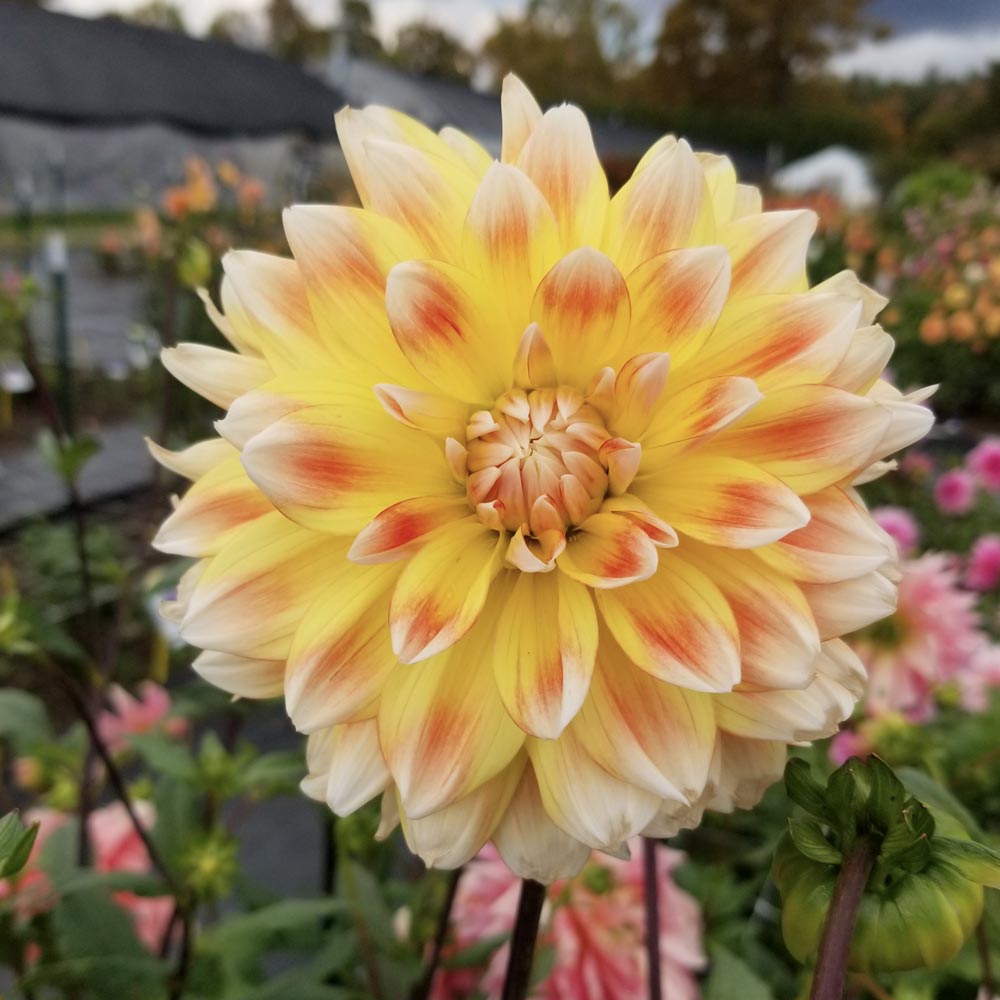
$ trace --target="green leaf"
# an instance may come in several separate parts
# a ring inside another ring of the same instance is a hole
[[[152,732],[130,735],[130,745],[153,771],[166,776],[186,781],[192,781],[196,772],[195,762],[187,747],[161,732]]]
[[[39,433],[37,441],[40,453],[53,470],[67,483],[75,483],[86,463],[101,450],[100,441],[95,437],[86,434],[75,438],[59,438],[50,431],[44,430]]]
[[[0,689],[0,741],[7,740],[17,753],[26,754],[36,745],[54,739],[53,733],[44,703],[37,696],[15,688]]]
[[[724,947],[718,944],[713,944],[709,946],[710,961],[709,974],[702,993],[703,1000],[774,1000],[774,996],[768,984],[757,975],[752,968],[740,958]]]
[[[900,817],[906,797],[906,791],[902,783],[884,761],[873,755],[868,760],[867,765],[870,784],[867,802],[869,817],[874,826],[883,832],[889,831]]]
[[[949,814],[962,824],[972,837],[977,840],[982,840],[984,835],[982,830],[974,817],[951,792],[943,787],[922,771],[908,766],[897,769],[897,775],[912,795],[922,802],[936,809]]]
[[[1000,854],[977,842],[958,840],[937,836],[934,841],[935,856],[948,861],[970,880],[992,888],[1000,888]]]
[[[784,774],[784,781],[787,794],[791,801],[816,818],[827,818],[827,809],[824,788],[812,775],[812,769],[808,762],[802,758],[792,757],[787,762]]]
[[[304,759],[299,751],[284,751],[268,753],[260,756],[241,772],[239,780],[240,791],[251,791],[258,794],[269,795],[297,788],[305,772]]]
[[[7,878],[17,874],[27,862],[39,830],[39,824],[35,823],[30,827],[25,827],[18,813],[12,812],[0,819],[0,878]]]
[[[113,892],[127,892],[144,897],[159,897],[171,894],[161,878],[150,874],[125,871],[115,871],[103,872],[78,867],[61,873],[53,881],[53,887],[60,896],[67,896],[75,893],[101,889]]]
[[[825,864],[840,865],[843,861],[843,855],[826,838],[818,824],[812,822],[793,819],[788,819],[788,825],[789,833],[798,851],[809,859]]]
[[[50,986],[63,988],[72,993],[88,990],[87,997],[114,998],[118,1000],[158,1000],[165,995],[164,985],[171,971],[168,963],[147,953],[139,955],[84,956],[39,964],[26,973],[22,980],[23,985],[29,989]]]

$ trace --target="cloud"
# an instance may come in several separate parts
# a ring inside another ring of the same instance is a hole
[[[953,32],[938,29],[921,31],[880,42],[864,42],[852,51],[836,56],[832,63],[833,71],[841,75],[863,74],[886,80],[919,81],[933,71],[944,77],[962,77],[984,70],[991,62],[1000,61],[1000,26],[975,31]]]

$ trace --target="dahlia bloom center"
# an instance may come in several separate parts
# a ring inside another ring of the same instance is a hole
[[[610,476],[617,474],[618,452],[632,448],[631,443],[613,437],[604,424],[603,418],[577,388],[564,386],[529,390],[515,389],[502,395],[492,410],[473,413],[467,428],[467,496],[483,523],[490,527],[522,532],[536,539],[543,539],[551,532],[561,534],[597,513],[609,489]]]

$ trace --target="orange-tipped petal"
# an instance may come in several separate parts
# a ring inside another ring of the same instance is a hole
[[[537,322],[552,353],[556,370],[562,382],[586,388],[595,369],[614,356],[624,343],[630,320],[630,302],[624,279],[611,261],[598,251],[585,247],[568,254],[546,276],[538,288],[532,306],[532,319]]]
[[[597,762],[616,777],[661,797],[686,803],[695,801],[705,790],[717,732],[710,697],[659,680],[630,662],[615,643],[604,641],[588,697],[574,726],[574,732]]]
[[[649,353],[635,356],[624,365],[615,378],[613,411],[609,423],[615,434],[626,439],[637,439],[645,432],[656,412],[656,406],[667,383],[670,365],[670,355],[665,353]]]
[[[627,345],[628,353],[668,352],[675,364],[696,354],[709,337],[726,303],[730,280],[730,259],[725,249],[717,246],[669,250],[642,262],[626,276],[632,307],[632,322]]]
[[[730,250],[733,262],[732,291],[742,296],[766,293],[781,293],[801,290],[807,287],[806,268],[806,252],[818,221],[816,214],[810,210],[801,209],[744,216],[719,229],[718,239]]]
[[[643,529],[628,517],[613,513],[597,513],[588,518],[568,540],[566,549],[557,559],[558,569],[573,579],[588,586],[601,589],[622,587],[650,577],[656,570],[658,559],[656,547]]]
[[[400,793],[405,812],[411,819],[423,817],[469,794],[505,768],[514,759],[524,742],[524,734],[510,719],[499,696],[489,662],[496,635],[494,616],[451,648],[418,665],[397,667],[390,675],[379,708],[379,733],[384,755]]]
[[[378,384],[374,386],[374,394],[388,414],[405,425],[425,432],[439,439],[463,437],[468,419],[468,405],[450,397],[408,389],[400,386]]]
[[[528,739],[527,747],[536,778],[543,807],[550,818],[571,837],[593,848],[613,852],[620,852],[628,840],[645,827],[656,813],[659,803],[657,796],[612,776],[588,753],[583,738],[571,727],[557,740]]]
[[[651,258],[670,250],[712,242],[714,231],[714,211],[702,167],[686,142],[682,140],[665,146],[644,165],[640,164],[633,176],[612,199],[608,210],[604,246],[609,255],[626,274]]]
[[[254,437],[243,449],[243,463],[251,479],[285,516],[315,530],[354,534],[367,525],[380,511],[410,496],[452,493],[454,488],[448,467],[434,442],[424,434],[402,427],[384,412],[370,391],[345,390],[342,404],[317,405],[295,410]]]
[[[518,166],[535,184],[549,203],[558,222],[564,249],[600,243],[609,202],[608,183],[595,149],[589,125],[581,110],[571,105],[564,105],[547,111],[525,142],[517,160]]]
[[[360,568],[344,561],[329,567],[323,588],[310,605],[297,628],[289,651],[285,682],[286,708],[293,723],[300,732],[310,733],[336,724],[374,715],[377,710],[377,700],[389,674],[396,665],[386,626],[390,589],[398,577],[398,568],[386,566]]]
[[[722,456],[704,456],[700,451],[694,455],[678,457],[672,468],[649,476],[642,475],[633,483],[632,491],[679,532],[708,543],[733,548],[753,548],[775,541],[808,523],[809,510],[795,492],[773,475],[748,462]]]
[[[504,346],[489,336],[488,321],[474,295],[474,283],[470,275],[450,265],[430,260],[401,263],[388,276],[386,292],[386,309],[396,341],[415,369],[446,394],[470,403],[486,404],[505,390],[509,376],[511,355],[505,356]]]
[[[511,718],[529,735],[552,739],[559,736],[577,712],[587,694],[598,645],[597,616],[587,589],[561,573],[543,574],[521,573],[514,581],[499,617],[493,661],[497,689]]]
[[[389,613],[389,624],[394,652],[403,663],[415,663],[450,647],[470,629],[483,609],[491,583],[500,569],[505,539],[472,517],[438,530],[406,565],[394,592]]]
[[[359,533],[351,547],[347,557],[353,562],[367,564],[396,561],[407,558],[421,547],[433,531],[468,516],[469,508],[468,503],[464,496],[446,495],[420,497],[402,501],[379,513],[374,520]]]
[[[739,638],[736,621],[721,591],[703,571],[671,552],[654,577],[620,592],[602,591],[596,594],[598,609],[614,637],[633,662],[659,680],[696,690],[714,692],[731,690],[740,678]]]

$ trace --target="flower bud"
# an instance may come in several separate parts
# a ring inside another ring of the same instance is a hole
[[[814,780],[805,761],[793,758],[786,770],[785,781],[789,797],[812,817],[792,820],[776,851],[772,873],[783,900],[782,925],[786,946],[803,963],[817,952],[842,864],[863,838],[877,843],[877,852],[856,917],[849,959],[851,970],[870,973],[891,972],[941,965],[955,957],[978,924],[983,910],[983,884],[1000,888],[1000,855],[973,841],[957,819],[939,808],[932,808],[913,798],[884,762],[874,756],[865,764],[853,758],[831,776],[825,789]]]

